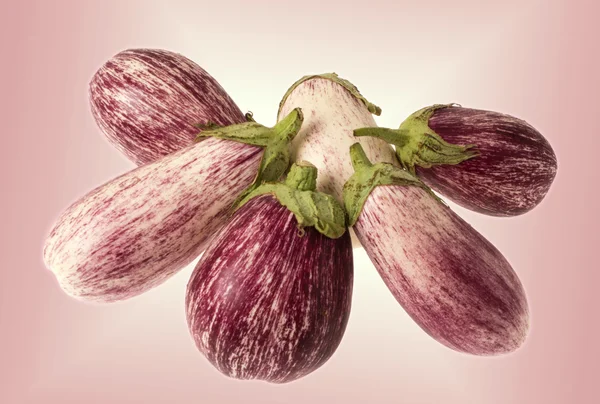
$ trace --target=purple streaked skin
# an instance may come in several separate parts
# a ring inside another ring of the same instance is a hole
[[[234,102],[212,76],[195,63],[181,55],[168,51],[152,49],[131,49],[120,52],[109,60],[96,72],[89,85],[89,94],[91,110],[98,126],[112,144],[128,158],[138,165],[149,163],[192,144],[199,131],[193,124],[205,124],[209,122],[224,126],[245,122],[246,118]]]
[[[512,352],[522,345],[527,335],[529,324],[529,311],[523,286],[508,262],[496,248],[466,222],[420,187],[412,186],[389,185],[376,187],[368,197],[354,226],[354,230],[377,270],[396,299],[411,317],[434,339],[454,350],[475,355],[494,355]]]
[[[343,186],[354,171],[347,151],[353,143],[360,142],[371,161],[392,163],[398,165],[394,151],[385,141],[371,137],[355,138],[352,130],[363,127],[376,127],[374,118],[365,105],[340,84],[327,79],[316,77],[303,82],[290,93],[279,112],[279,119],[285,117],[293,108],[300,107],[304,114],[304,124],[292,143],[292,161],[309,161],[317,167],[319,174],[317,181],[317,190],[333,195],[338,201],[342,202]]]
[[[420,179],[432,188],[458,204],[471,210],[494,216],[514,216],[527,212],[539,204],[547,194],[557,172],[557,159],[548,141],[534,128],[524,121],[501,113],[458,107],[450,107],[436,110],[428,122],[430,128],[448,142],[454,144],[474,144],[480,155],[455,165],[441,165],[428,168],[417,167],[416,172]]]
[[[159,285],[198,256],[214,233],[224,224],[230,213],[231,206],[235,199],[253,180],[263,152],[261,148],[209,137],[202,142],[190,146],[127,173],[93,190],[70,206],[58,219],[47,240],[44,249],[44,260],[47,267],[53,271],[61,287],[68,295],[85,301],[110,302],[131,298]]]
[[[304,228],[304,235],[300,237],[295,216],[270,195],[264,195],[255,198],[240,208],[212,241],[196,267],[187,288],[186,307],[188,326],[198,349],[221,373],[236,379],[257,379],[275,383],[290,382],[311,373],[324,364],[332,355],[342,339],[350,313],[353,278],[353,267],[351,241],[347,231],[339,239],[330,239],[311,227]]]

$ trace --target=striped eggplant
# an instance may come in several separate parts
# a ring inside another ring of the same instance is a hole
[[[358,143],[350,150],[356,171],[344,187],[345,206],[349,216],[349,222],[388,288],[407,313],[430,335],[439,342],[455,350],[476,355],[494,355],[515,351],[524,341],[528,331],[529,311],[523,286],[508,262],[494,246],[444,204],[419,180],[407,171],[385,163],[371,164]]]
[[[379,115],[381,112],[380,108],[367,101],[354,85],[332,73],[304,77],[294,83],[284,96],[280,104],[278,119],[285,117],[293,108],[301,107],[305,116],[304,125],[292,144],[292,161],[310,160],[319,170],[317,190],[334,195],[341,203],[343,185],[353,172],[349,157],[345,151],[358,140],[353,136],[353,129],[367,126],[372,127],[376,125],[372,114]],[[376,161],[396,163],[393,149],[384,141],[373,138],[359,139],[369,157]]]
[[[163,282],[198,256],[210,238],[225,222],[229,215],[232,204],[238,195],[251,184],[267,152],[261,152],[261,142],[251,145],[216,138],[222,134],[218,131],[214,136],[133,170],[93,190],[70,206],[60,217],[51,232],[44,248],[44,260],[47,267],[52,270],[66,293],[79,299],[98,302],[110,302],[122,300],[138,295]],[[228,127],[245,129],[238,133],[254,133],[256,138],[280,137],[288,142],[299,129],[302,121],[302,113],[295,109],[289,116],[274,127],[258,131],[258,123],[245,123]],[[213,131],[204,131],[203,135],[209,135]]]
[[[112,144],[132,161],[139,165],[146,164],[192,144],[198,131],[193,125],[213,123],[224,126],[245,122],[246,118],[234,102],[216,80],[195,63],[181,55],[164,50],[150,49],[131,49],[120,52],[105,63],[94,75],[89,85],[89,96],[92,113],[98,126]]]
[[[557,169],[556,157],[548,141],[534,128],[525,121],[501,113],[465,108],[452,105],[435,105],[419,110],[404,121],[398,130],[379,128],[362,128],[354,132],[356,136],[376,136],[395,145],[399,159],[406,169],[416,174],[429,186],[463,207],[491,216],[513,216],[525,213],[539,204],[547,193],[555,177]]]
[[[197,347],[213,366],[226,376],[238,379],[256,379],[276,383],[290,382],[313,372],[330,358],[342,339],[350,313],[353,273],[351,240],[345,229],[345,217],[341,205],[331,196],[315,192],[316,168],[309,166],[294,165],[284,184],[264,184],[244,199],[230,221],[213,240],[198,263],[188,284],[186,299],[186,312],[189,329]]]

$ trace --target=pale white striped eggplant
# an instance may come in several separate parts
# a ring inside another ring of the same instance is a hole
[[[359,144],[350,149],[356,171],[344,188],[345,206],[356,234],[385,283],[396,299],[421,328],[438,341],[454,350],[476,355],[498,355],[516,350],[525,340],[529,325],[529,311],[523,286],[508,262],[492,244],[439,200],[421,181],[407,171],[382,163],[372,165],[361,150]]]
[[[105,63],[94,75],[89,85],[89,96],[92,113],[98,126],[112,144],[133,162],[140,165],[154,161],[161,157],[192,144],[198,132],[194,125],[212,123],[225,126],[246,122],[244,115],[218,82],[198,65],[181,55],[169,51],[154,49],[131,49],[120,52]]]
[[[246,123],[225,128],[244,128],[255,134],[256,146],[220,139],[221,132],[205,131],[212,137],[133,170],[93,190],[70,206],[60,217],[49,235],[44,250],[44,260],[47,267],[53,271],[60,285],[67,294],[83,300],[99,302],[110,302],[122,300],[138,295],[161,283],[189,263],[201,253],[212,236],[225,222],[231,212],[232,204],[242,191],[251,185],[266,154],[260,147],[265,138],[279,136],[288,142],[300,128],[303,116],[299,110],[293,110],[288,117],[273,128],[265,128],[255,123]]]
[[[410,171],[417,174],[426,184],[463,207],[491,216],[513,216],[525,213],[539,204],[547,194],[557,172],[557,159],[548,141],[534,128],[525,121],[501,113],[465,108],[452,105],[436,105],[419,110],[404,121],[398,130],[379,128],[362,128],[354,132],[358,136],[374,136],[386,140],[395,145],[401,163]]]
[[[282,119],[294,108],[301,107],[305,117],[303,126],[292,144],[292,161],[306,160],[314,164],[319,170],[317,190],[334,195],[341,203],[343,186],[353,172],[350,159],[345,151],[354,143],[358,141],[362,144],[368,156],[375,161],[383,161],[396,164],[396,158],[393,150],[385,141],[373,138],[355,139],[352,130],[367,126],[371,127],[376,126],[372,114],[379,115],[381,110],[363,97],[354,85],[333,73],[319,75],[305,76],[292,85],[280,103],[278,119]]]
[[[189,329],[199,351],[224,375],[238,379],[256,379],[276,383],[290,382],[311,373],[325,363],[333,354],[342,339],[350,313],[353,276],[352,248],[349,234],[345,230],[344,210],[332,196],[309,191],[315,187],[316,170],[312,167],[293,166],[285,184],[267,184],[259,188],[246,199],[227,224],[213,240],[198,263],[188,284],[186,299],[186,310]],[[293,170],[303,170],[300,180]]]

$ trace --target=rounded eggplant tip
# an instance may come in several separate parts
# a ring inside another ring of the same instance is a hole
[[[515,335],[510,339],[506,341],[501,342],[497,342],[491,349],[485,350],[477,354],[483,356],[501,356],[511,354],[517,351],[524,343],[526,339],[526,334],[524,335]]]
[[[228,372],[223,369],[218,369],[220,373],[228,378],[236,380],[247,381],[253,381],[271,384],[274,385],[283,385],[288,384],[300,379],[306,375],[306,373],[287,373],[259,374],[253,374],[245,373],[241,368],[236,372]]]
[[[272,384],[281,385],[285,385],[291,383],[300,379],[307,375],[305,374],[294,375],[296,374],[292,375],[289,375],[283,378],[279,379],[263,379],[262,381]]]
[[[523,346],[528,336],[530,325],[529,312],[528,308],[521,307],[518,312],[513,312],[508,316],[504,316],[500,318],[492,316],[489,319],[481,318],[460,331],[455,330],[455,333],[449,334],[432,334],[428,332],[434,339],[452,350],[469,355],[480,356],[500,356],[512,353],[516,351]]]
[[[88,85],[88,99],[93,102],[95,93],[101,85],[102,80],[108,73],[108,65],[113,59],[111,58],[103,63],[93,74],[89,80]]]
[[[515,351],[523,346],[526,341],[529,334],[531,324],[530,319],[530,314],[528,309],[526,312],[520,319],[519,325],[513,329],[513,348],[510,352]]]
[[[485,356],[500,356],[513,353],[523,346],[527,338],[529,330],[529,323],[528,317],[520,320],[518,324],[505,331],[507,332],[496,338],[491,337],[482,343],[480,349],[473,352],[468,352],[476,355]]]
[[[67,288],[70,290],[70,284],[66,283],[66,278],[70,275],[61,261],[58,251],[60,247],[53,236],[56,230],[56,226],[50,234],[44,244],[42,250],[42,260],[46,269],[51,272],[62,289],[68,294]]]

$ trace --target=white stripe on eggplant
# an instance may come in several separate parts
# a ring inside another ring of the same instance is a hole
[[[279,383],[295,380],[319,368],[333,353],[340,342],[349,316],[353,274],[350,236],[347,232],[333,232],[335,239],[324,236],[331,230],[325,227],[320,234],[315,227],[307,227],[308,210],[318,217],[329,209],[343,210],[332,197],[314,193],[316,169],[311,165],[303,167],[294,164],[284,184],[266,184],[260,187],[243,202],[230,221],[215,238],[200,260],[188,285],[186,300],[188,326],[198,348],[221,373],[238,379],[258,379]],[[311,210],[305,205],[298,213],[294,201],[302,204],[300,195],[311,195],[315,203]],[[335,221],[331,228],[336,229],[344,223],[344,216],[334,213]],[[305,228],[302,236],[298,232],[300,224]],[[322,203],[326,196],[330,204]],[[271,194],[275,186],[280,188]]]
[[[356,171],[345,185],[344,197],[350,225],[354,225],[355,232],[379,273],[396,299],[419,325],[436,340],[455,350],[478,355],[491,355],[511,352],[518,348],[526,338],[529,324],[529,313],[525,292],[517,276],[507,261],[494,246],[444,204],[420,181],[407,171],[385,163],[371,164],[360,145],[356,143],[350,149],[351,160]]]
[[[112,144],[132,161],[139,165],[151,162],[163,156],[192,144],[198,131],[193,125],[211,122],[224,126],[241,123],[246,120],[244,115],[218,82],[198,65],[181,55],[167,51],[155,49],[130,49],[119,53],[110,59],[96,72],[89,85],[89,95],[91,110],[98,126]]]
[[[317,167],[319,174],[317,181],[317,190],[333,195],[341,202],[344,183],[354,173],[347,151],[351,145],[359,141],[371,160],[397,164],[393,149],[384,141],[372,138],[354,138],[353,129],[368,126],[377,126],[366,105],[340,84],[328,79],[315,77],[302,82],[288,95],[279,112],[278,119],[285,117],[293,108],[300,107],[304,114],[304,122],[300,131],[292,143],[292,161],[309,161]]]
[[[313,228],[307,228],[304,237],[297,236],[297,223],[294,216],[269,195],[257,197],[240,208],[207,249],[197,266],[188,285],[186,301],[188,323],[198,348],[220,372],[231,377],[243,379],[258,379],[279,383],[295,380],[319,368],[333,353],[341,340],[349,316],[352,285],[352,261],[349,235],[345,233],[341,238],[333,240],[322,235]],[[254,244],[256,240],[260,241],[263,253],[252,253],[247,249],[237,250],[238,245]],[[222,291],[231,281],[236,284],[227,296]],[[264,282],[266,272],[274,282]]]
[[[493,355],[514,351],[524,342],[528,329],[529,313],[524,290],[517,276],[501,253],[474,229],[423,189],[415,186],[388,185],[376,187],[366,201],[354,229],[363,246],[392,294],[412,318],[432,337],[452,349],[478,355]]]
[[[496,216],[515,216],[531,210],[544,199],[555,177],[557,169],[557,159],[549,143],[538,131],[525,121],[508,115],[495,112],[465,108],[452,105],[436,104],[413,113],[401,124],[399,129],[376,128],[361,128],[355,131],[356,137],[371,136],[385,140],[395,145],[399,159],[404,168],[417,175],[429,186],[455,202],[469,209],[485,214]]]
[[[210,138],[125,174],[95,189],[74,203],[61,215],[47,240],[44,250],[45,265],[54,272],[62,288],[71,296],[85,300],[104,302],[122,300],[139,294],[161,283],[190,262],[201,253],[210,237],[223,225],[232,204],[239,193],[253,181],[263,151],[259,148],[219,139]],[[215,155],[220,159],[216,164]]]
[[[452,107],[435,111],[428,125],[449,142],[470,142],[476,144],[480,155],[455,166],[435,166],[428,169],[419,167],[416,172],[428,185],[464,207],[485,214],[497,216],[513,216],[523,214],[536,207],[546,196],[553,182],[557,172],[557,158],[549,142],[536,129],[526,122],[512,116],[495,112],[464,108]]]

